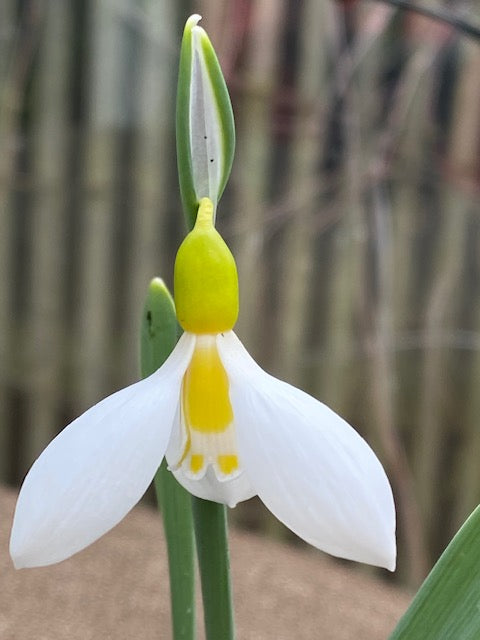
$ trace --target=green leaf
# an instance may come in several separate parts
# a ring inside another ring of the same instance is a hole
[[[142,377],[147,377],[156,371],[166,360],[177,343],[181,331],[176,318],[175,307],[173,299],[162,279],[157,277],[150,282],[144,308],[141,329],[141,371]]]
[[[173,636],[173,640],[195,640],[194,550],[193,520],[190,494],[184,490],[168,470],[164,460],[154,479],[157,498],[163,517],[169,564]],[[154,278],[150,283],[143,312],[141,332],[141,370],[143,378],[150,375],[162,365],[176,345],[179,334],[173,299],[161,278]]]
[[[177,157],[181,195],[188,228],[193,228],[200,198],[207,197],[211,199],[215,208],[223,192],[231,170],[235,146],[235,134],[233,113],[228,92],[216,54],[206,32],[197,24],[201,16],[193,15],[187,21],[184,31],[181,48],[177,97],[176,127],[177,133]]]
[[[480,633],[480,507],[476,508],[450,543],[434,567],[416,595],[410,607],[402,618],[391,636],[389,640],[479,640]]]

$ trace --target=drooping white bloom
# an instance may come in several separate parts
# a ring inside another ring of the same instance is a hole
[[[395,569],[395,512],[391,489],[381,464],[365,441],[341,417],[307,394],[267,374],[250,357],[232,330],[239,306],[234,259],[212,225],[213,204],[202,200],[196,226],[178,250],[175,272],[175,292],[178,319],[186,331],[163,366],[151,376],[104,399],[65,428],[48,446],[29,471],[19,495],[9,548],[16,567],[42,566],[58,562],[86,547],[117,524],[143,496],[164,456],[178,481],[194,495],[232,506],[257,494],[274,515],[304,540],[335,556]]]
[[[52,441],[30,470],[19,496],[12,533],[10,551],[17,568],[48,565],[63,560],[90,544],[118,523],[142,497],[165,454],[179,482],[195,495],[232,506],[257,494],[276,517],[307,542],[333,555],[394,569],[395,563],[395,521],[393,499],[383,468],[365,441],[343,420],[327,407],[303,392],[267,374],[253,361],[233,332],[201,337],[185,333],[167,362],[153,375],[108,397],[90,409],[67,427]],[[229,433],[195,434],[199,440],[180,464],[188,434],[182,416],[181,387],[195,348],[217,351],[227,376],[233,419]],[[221,455],[238,456],[238,466],[229,473],[223,472],[218,462]],[[201,471],[192,470],[191,460],[204,455]]]

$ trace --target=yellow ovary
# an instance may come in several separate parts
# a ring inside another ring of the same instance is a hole
[[[229,384],[227,375],[219,356],[214,335],[198,336],[193,356],[183,379],[182,388],[182,413],[183,423],[186,430],[186,443],[179,463],[190,476],[202,478],[208,465],[212,464],[219,479],[227,479],[239,471],[233,422],[234,417],[229,395]]]
[[[232,329],[238,317],[238,278],[234,259],[229,249],[213,224],[213,204],[207,197],[200,201],[195,227],[184,239],[177,253],[174,272],[174,296],[178,321],[184,330],[196,334],[217,334]]]

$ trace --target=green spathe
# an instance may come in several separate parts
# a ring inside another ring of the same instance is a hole
[[[177,138],[177,159],[181,197],[188,228],[193,228],[199,203],[202,197],[209,197],[215,208],[223,192],[231,170],[235,146],[235,134],[232,108],[228,92],[216,54],[206,33],[201,27],[197,26],[201,16],[193,15],[186,22],[182,41],[177,92],[176,124]]]

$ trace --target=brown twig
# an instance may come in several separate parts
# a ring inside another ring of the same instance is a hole
[[[434,9],[421,6],[412,3],[408,0],[375,0],[373,1],[381,2],[409,11],[415,12],[432,19],[450,25],[457,30],[470,37],[480,40],[480,27],[474,25],[449,11],[442,9]]]

